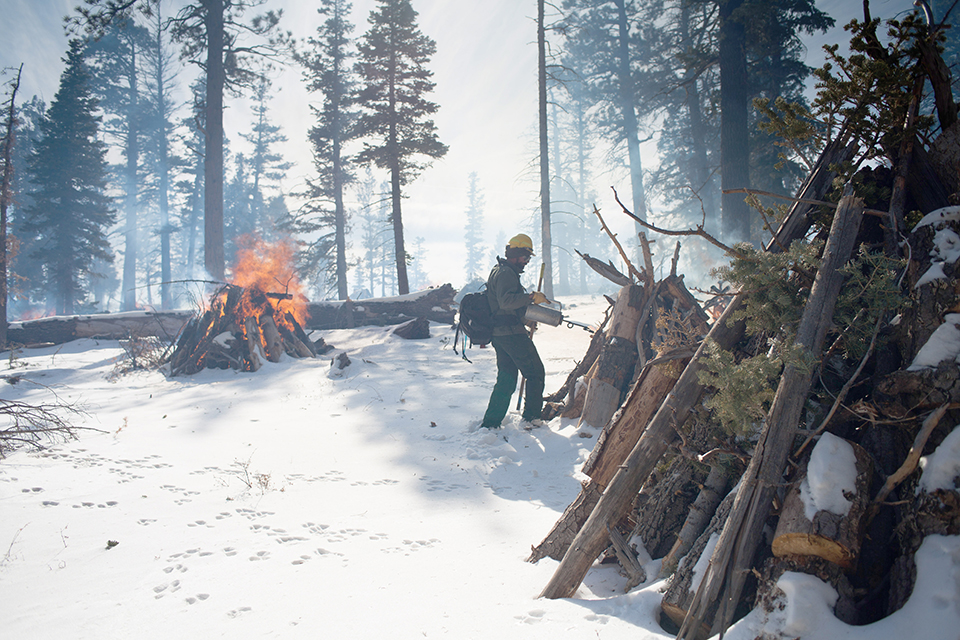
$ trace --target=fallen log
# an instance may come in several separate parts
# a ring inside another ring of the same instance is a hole
[[[712,557],[704,579],[678,635],[678,640],[693,640],[704,623],[722,634],[729,626],[755,555],[774,492],[780,483],[799,419],[812,383],[811,374],[794,365],[786,365],[753,456],[741,482],[733,510]],[[851,255],[862,219],[863,202],[852,195],[852,185],[848,184],[835,215],[820,267],[797,330],[796,345],[815,359],[821,352],[844,276],[839,270]],[[720,608],[716,616],[708,615],[711,607],[719,600]]]
[[[8,329],[8,343],[16,345],[47,344],[61,344],[81,338],[94,338],[116,340],[138,337],[156,336],[161,339],[173,342],[196,312],[188,310],[157,312],[137,311],[107,314],[64,316],[57,316],[28,321],[10,322]]]
[[[308,305],[309,319],[303,324],[306,330],[323,330],[352,328],[360,326],[383,326],[399,324],[422,317],[434,322],[452,325],[456,314],[454,297],[456,292],[449,283],[443,286],[399,296],[358,300],[315,302]]]

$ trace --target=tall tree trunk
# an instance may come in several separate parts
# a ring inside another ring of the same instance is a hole
[[[188,223],[187,234],[187,255],[186,266],[188,279],[192,279],[195,277],[197,236],[198,220],[200,212],[204,209],[203,202],[204,194],[204,190],[202,186],[203,174],[198,165],[195,172],[193,191],[191,202],[191,210]]]
[[[693,181],[692,185],[702,200],[705,216],[706,230],[719,236],[719,217],[715,190],[707,185],[712,183],[708,161],[707,146],[706,142],[707,134],[703,118],[698,77],[689,77],[685,88],[685,102],[688,114],[692,155],[691,170]],[[690,9],[687,3],[682,3],[680,18],[681,39],[685,49],[689,49],[693,46],[689,32]]]
[[[346,227],[346,216],[343,198],[344,181],[341,154],[341,145],[339,137],[333,139],[333,171],[335,206],[335,232],[336,254],[336,271],[338,294],[338,299],[346,300],[348,296],[345,231]]]
[[[578,229],[581,233],[579,237],[584,237],[585,225],[583,221],[585,206],[585,193],[587,180],[586,175],[586,162],[587,158],[586,145],[586,119],[582,100],[579,95],[576,100],[577,144],[577,189],[576,204],[579,220]],[[587,269],[584,261],[578,261],[578,269],[580,276],[580,288],[579,292],[581,295],[587,293]]]
[[[167,124],[168,103],[164,85],[167,79],[165,74],[166,66],[164,55],[162,20],[159,1],[154,9],[156,17],[156,34],[154,55],[156,59],[155,79],[156,85],[156,129],[154,133],[156,137],[158,158],[158,203],[160,219],[161,257],[161,308],[166,311],[172,307],[171,290],[172,275],[170,237],[172,229],[169,223],[169,190],[170,186],[169,147]]]
[[[561,220],[556,229],[558,250],[556,263],[557,283],[553,293],[560,295],[567,295],[571,293],[569,277],[569,254],[564,250],[568,244],[569,233],[567,223]],[[555,168],[554,173],[558,187],[555,194],[568,203],[571,199],[565,195],[570,191],[565,186],[567,182],[561,158],[561,142],[560,126],[557,114],[557,102],[553,99],[551,109],[551,120],[553,132],[553,160]],[[551,242],[553,242],[553,234],[551,234]]]
[[[409,293],[409,285],[406,264],[406,254],[404,244],[401,205],[402,192],[401,183],[400,153],[396,120],[396,88],[395,84],[396,64],[395,54],[391,54],[389,98],[389,110],[393,116],[390,121],[388,142],[391,167],[391,185],[392,219],[394,235],[394,243],[398,293],[402,295]]]
[[[138,196],[137,173],[139,159],[138,88],[136,64],[136,42],[130,42],[131,52],[129,61],[128,78],[129,102],[127,106],[127,134],[125,154],[126,158],[125,177],[125,209],[126,213],[125,234],[125,248],[124,252],[122,310],[127,311],[136,310],[138,243]]]
[[[721,137],[721,186],[724,191],[749,187],[749,146],[745,48],[745,27],[735,12],[743,4],[743,0],[720,0],[719,7],[720,24],[718,48],[720,69]],[[728,243],[751,240],[750,208],[746,203],[742,193],[723,193],[722,198],[722,228],[724,240]]]
[[[630,67],[629,26],[625,0],[614,0],[618,13],[618,80],[620,96],[620,110],[622,115],[625,141],[627,145],[631,185],[633,213],[642,220],[646,220],[646,207],[642,171],[642,159],[639,140],[639,127],[634,104],[636,98],[635,89]],[[643,262],[640,247],[637,243],[635,256],[638,264]],[[635,228],[638,233],[643,230],[639,223],[635,223]]]
[[[538,0],[537,36],[538,44],[538,94],[539,116],[539,148],[541,219],[541,258],[544,264],[543,293],[549,298],[553,299],[552,237],[551,228],[550,193],[550,176],[548,146],[546,55],[544,15],[544,0]]]
[[[15,105],[16,95],[19,88],[22,67],[22,63],[18,70],[16,78],[11,85],[3,143],[2,156],[2,173],[0,185],[0,348],[5,347],[7,342],[7,300],[8,296],[7,283],[8,272],[7,233],[7,211],[11,196],[10,190],[13,170],[12,159],[13,138],[15,129],[16,113]]]
[[[224,131],[223,126],[223,95],[225,80],[225,73],[223,56],[225,45],[224,22],[224,0],[202,0],[206,11],[204,20],[207,33],[205,150],[204,176],[204,263],[209,276],[222,281],[225,276],[223,176]]]

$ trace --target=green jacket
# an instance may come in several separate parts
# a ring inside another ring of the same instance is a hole
[[[498,265],[493,268],[487,280],[487,296],[494,318],[493,336],[521,334],[527,332],[522,322],[527,307],[531,302],[531,296],[525,290],[520,281],[520,273],[518,269],[507,261],[498,257]]]

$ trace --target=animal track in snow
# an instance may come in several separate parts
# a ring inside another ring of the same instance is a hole
[[[165,596],[168,589],[170,593],[180,590],[180,580],[174,580],[174,581],[156,586],[153,590],[155,593],[155,599],[159,599]]]
[[[535,624],[541,622],[546,612],[540,609],[535,609],[528,612],[528,614],[519,616],[515,616],[516,619],[527,624]]]
[[[116,501],[108,501],[105,503],[97,503],[84,501],[79,504],[75,504],[71,506],[74,508],[90,508],[95,507],[103,509],[104,508],[116,506],[119,503]]]
[[[194,597],[188,597],[184,600],[190,605],[194,604],[198,601],[205,601],[210,597],[209,594],[203,593],[197,595]]]
[[[292,484],[298,481],[305,482],[338,482],[346,480],[343,472],[336,470],[330,470],[319,476],[306,476],[303,474],[289,474],[284,476],[286,481]]]
[[[300,536],[289,535],[285,529],[273,528],[266,525],[258,524],[251,524],[251,530],[258,532],[265,533],[269,536],[274,537],[278,543],[282,543],[294,541],[303,541],[308,539]]]
[[[449,484],[441,480],[433,479],[428,476],[423,476],[418,479],[428,485],[427,491],[431,492],[436,491],[453,492],[451,491],[467,489],[466,485],[454,483],[455,484]]]
[[[244,606],[234,610],[227,612],[227,616],[231,618],[235,618],[245,613],[252,611],[252,607]]]
[[[312,522],[308,522],[302,525],[302,527],[307,528],[310,533],[319,534],[323,533],[327,529],[329,528],[329,525],[323,524],[316,524]]]
[[[248,559],[251,561],[258,561],[262,560],[269,559],[270,555],[270,552],[261,550],[262,551],[257,551],[255,555],[249,557]]]
[[[388,547],[381,550],[385,553],[401,553],[404,555],[408,555],[413,552],[426,548],[430,548],[441,542],[440,539],[432,538],[428,540],[412,540],[406,539],[402,541],[403,546]]]

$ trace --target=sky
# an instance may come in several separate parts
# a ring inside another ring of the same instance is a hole
[[[476,172],[485,203],[484,213],[489,247],[502,250],[498,243],[518,232],[538,229],[536,29],[534,0],[485,0],[478,2],[443,0],[413,0],[421,32],[437,41],[437,50],[430,65],[437,87],[430,98],[441,106],[435,117],[439,139],[450,147],[446,156],[434,162],[406,191],[403,213],[408,250],[418,238],[425,238],[425,267],[433,284],[463,285],[465,256],[464,227],[469,173]],[[25,65],[20,96],[40,95],[49,102],[57,90],[66,44],[61,17],[70,13],[79,0],[0,0],[3,18],[0,22],[0,67]],[[286,193],[298,190],[312,170],[306,134],[312,123],[308,105],[315,99],[303,89],[301,69],[292,64],[281,71],[271,109],[275,124],[281,124],[288,141],[283,154],[295,163],[281,186]],[[595,203],[622,241],[633,235],[633,226],[613,200],[611,185],[627,193],[630,182],[623,173],[596,166],[594,189],[601,201]],[[820,48],[823,42],[845,42],[842,25],[860,14],[860,3],[843,0],[821,0],[816,6],[838,19],[836,29],[809,42],[807,64],[818,67],[821,61]],[[313,3],[283,0],[269,4],[284,7],[283,27],[300,39],[314,35],[320,20]],[[239,133],[249,127],[249,107],[242,101],[231,100],[225,115],[226,136],[240,149]],[[910,0],[872,0],[873,16],[887,18],[912,8]],[[355,38],[366,32],[368,14],[377,4],[372,0],[353,0]],[[647,169],[656,165],[654,144],[644,146],[644,164]],[[184,91],[190,84],[186,79],[179,84]],[[656,216],[656,203],[651,203],[652,215]],[[611,243],[610,258],[617,258]],[[531,233],[539,247],[539,234]]]
[[[325,357],[268,362],[256,373],[214,370],[169,379],[157,370],[121,373],[127,360],[118,341],[86,339],[18,352],[0,360],[0,399],[32,403],[67,402],[85,412],[70,419],[84,428],[78,440],[52,445],[43,451],[21,450],[0,460],[0,600],[4,606],[2,640],[167,640],[171,638],[417,640],[671,640],[656,621],[664,583],[656,579],[661,563],[637,546],[648,580],[628,592],[615,564],[594,565],[572,599],[537,599],[559,564],[547,557],[535,565],[524,561],[580,491],[581,468],[597,441],[598,430],[561,417],[527,431],[513,407],[498,432],[477,428],[497,371],[492,350],[470,349],[470,364],[451,351],[452,328],[432,322],[429,339],[403,340],[391,334],[392,327],[365,327],[321,333],[336,349]],[[960,622],[960,536],[928,536],[917,555],[917,584],[904,608],[868,626],[850,627],[832,615],[837,591],[813,576],[787,572],[778,583],[784,594],[767,611],[755,609],[724,636],[730,640],[900,640],[956,640]],[[586,350],[591,336],[578,328],[542,326],[533,337],[545,362],[547,391],[558,389]],[[960,465],[960,441],[954,434],[924,461],[922,479],[932,479],[929,489],[951,486]],[[571,318],[598,323],[607,305],[602,296],[563,298]],[[826,450],[822,464],[836,476],[843,457]],[[330,355],[346,352],[352,363],[343,370],[331,367]]]

